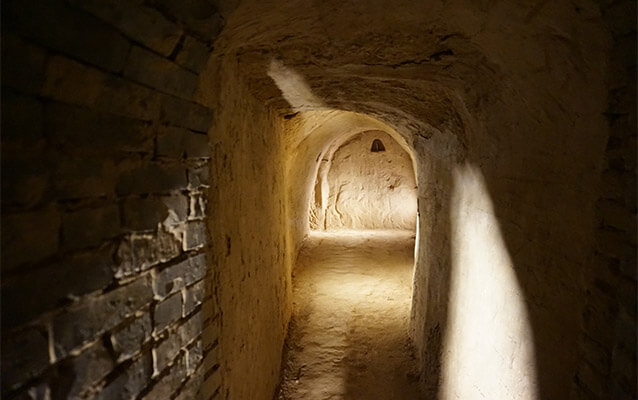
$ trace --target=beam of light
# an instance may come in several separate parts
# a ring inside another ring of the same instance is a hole
[[[312,90],[305,80],[300,74],[293,70],[284,66],[282,62],[276,59],[272,59],[269,67],[268,74],[273,80],[286,100],[295,111],[301,111],[319,108],[324,106],[323,102],[313,94]]]
[[[535,400],[538,396],[532,332],[523,294],[517,280],[511,259],[508,253],[481,173],[475,167],[463,166],[454,170],[454,189],[451,208],[452,267],[448,324],[443,359],[442,399]]]

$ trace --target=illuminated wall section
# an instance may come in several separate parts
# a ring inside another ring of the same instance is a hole
[[[380,229],[385,230],[416,230],[416,185],[411,159],[407,152],[389,135],[383,131],[373,130],[354,135],[341,144],[333,153],[324,155],[317,176],[310,211],[310,223],[311,229],[328,231],[349,229],[356,230]]]
[[[506,249],[482,175],[478,170],[470,166],[456,168],[454,175],[454,187],[451,210],[452,238],[452,265],[449,315],[446,340],[444,345],[442,394],[441,399],[509,399],[530,400],[537,399],[536,374],[532,332],[523,295],[519,286],[511,259]]]

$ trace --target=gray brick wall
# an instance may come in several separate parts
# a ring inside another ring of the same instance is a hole
[[[207,378],[217,377],[206,393],[209,399],[219,386],[217,351],[218,315],[203,317],[202,309],[216,310],[207,281],[214,272],[205,255],[207,236],[205,225],[210,150],[207,136],[214,112],[193,99],[200,73],[206,64],[223,20],[213,8],[205,21],[192,19],[189,7],[198,7],[197,0],[181,6],[176,2],[108,0],[11,0],[2,3],[2,291],[2,398],[101,399],[195,399]]]

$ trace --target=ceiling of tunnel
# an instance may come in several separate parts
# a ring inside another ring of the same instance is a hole
[[[514,1],[503,2],[437,1],[423,2],[395,1],[390,8],[385,1],[259,1],[245,0],[230,17],[225,30],[216,44],[217,54],[225,56],[233,55],[239,72],[248,82],[254,95],[274,108],[285,110],[291,108],[267,73],[270,63],[276,60],[303,78],[320,103],[315,106],[365,113],[383,120],[399,129],[428,137],[437,131],[459,135],[471,125],[480,125],[490,109],[515,102],[542,114],[549,97],[558,103],[586,107],[587,100],[577,91],[590,74],[600,74],[605,66],[600,56],[607,44],[605,35],[596,23],[601,16],[592,2],[554,2]]]

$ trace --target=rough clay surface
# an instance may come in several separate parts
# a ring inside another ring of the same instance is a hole
[[[417,365],[408,338],[408,326],[413,264],[414,234],[409,231],[386,231],[364,232],[351,231],[346,233],[313,233],[302,250],[295,272],[293,295],[294,308],[279,400],[303,399],[308,400],[339,399],[393,400],[419,398]]]
[[[314,201],[311,207],[310,222],[311,228],[321,230],[358,229],[395,229],[414,230],[416,226],[416,187],[412,162],[407,152],[387,133],[380,131],[367,131],[350,138],[333,152],[330,158],[323,158],[320,167],[314,191]],[[384,151],[371,152],[373,140],[378,140],[384,145]]]

